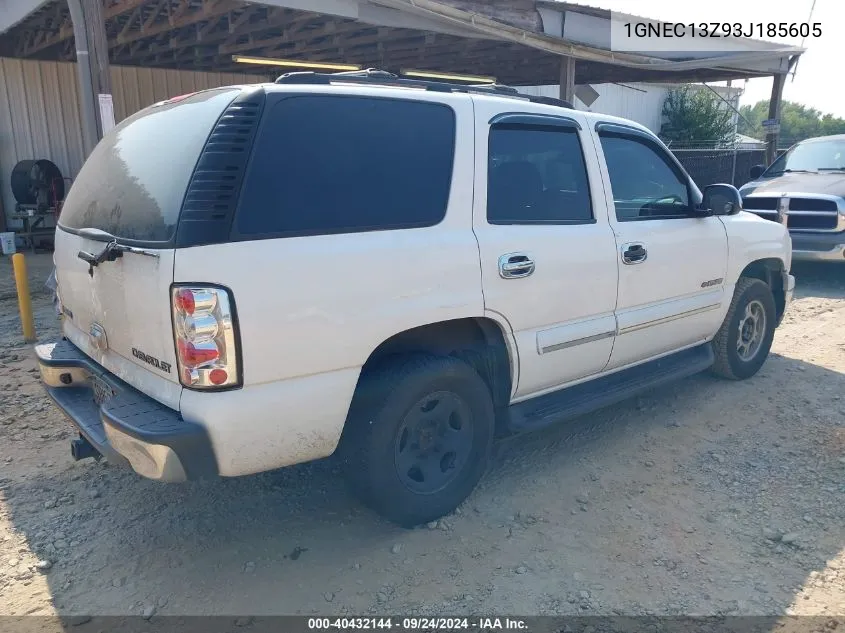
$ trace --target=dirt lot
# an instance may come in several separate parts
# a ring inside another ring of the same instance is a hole
[[[551,431],[510,440],[498,446],[494,465],[474,494],[453,516],[427,527],[406,531],[382,521],[350,498],[332,460],[248,478],[177,485],[158,484],[92,460],[74,463],[69,456],[70,428],[41,391],[28,347],[20,340],[14,299],[0,299],[0,614],[227,614],[367,614],[384,613],[457,614],[845,614],[845,268],[797,267],[798,297],[777,335],[772,356],[756,378],[737,384],[701,375]],[[39,335],[46,337],[57,327],[47,297],[36,297]]]

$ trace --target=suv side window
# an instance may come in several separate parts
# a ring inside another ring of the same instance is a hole
[[[690,199],[688,184],[667,156],[646,140],[625,136],[599,134],[606,162],[618,221],[624,221],[689,217]]]
[[[594,222],[587,173],[581,145],[575,128],[518,124],[502,124],[492,126],[489,134],[487,219],[490,224],[579,224]]]
[[[438,103],[370,97],[304,95],[283,98],[269,108],[259,129],[238,206],[235,234],[241,238],[316,235],[433,226],[445,217],[451,185],[455,137],[455,114],[450,107]]]

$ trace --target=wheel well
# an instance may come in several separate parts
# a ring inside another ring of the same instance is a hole
[[[784,266],[782,260],[775,258],[767,258],[752,262],[745,267],[740,276],[745,277],[759,279],[768,285],[772,291],[774,297],[778,322],[782,318],[785,308],[785,289],[783,285],[783,278]]]
[[[416,352],[426,352],[438,355],[459,357],[472,366],[487,384],[490,389],[496,409],[507,406],[511,392],[512,380],[511,361],[502,331],[495,321],[485,318],[465,318],[435,323],[410,329],[394,335],[382,343],[371,353],[362,370],[362,374],[375,365],[384,362],[393,356]]]

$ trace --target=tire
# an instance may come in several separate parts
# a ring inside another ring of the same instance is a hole
[[[772,344],[776,322],[776,308],[771,290],[767,284],[757,279],[742,277],[736,285],[732,301],[723,323],[712,342],[715,360],[711,370],[717,376],[732,380],[741,380],[749,378],[756,374],[766,360]],[[747,328],[759,323],[759,312],[764,315],[765,321],[759,329],[761,337],[759,344],[753,339],[756,350],[752,353],[752,347],[748,339],[754,336]],[[758,314],[756,320],[748,320],[748,310],[753,314]],[[740,329],[743,324],[746,329],[741,333]]]
[[[350,484],[362,501],[384,517],[404,527],[411,527],[434,520],[452,511],[471,493],[486,469],[494,434],[494,408],[489,388],[474,369],[460,359],[421,354],[398,357],[363,375],[357,387],[346,423],[342,450]]]

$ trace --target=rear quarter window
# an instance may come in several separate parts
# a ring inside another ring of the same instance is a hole
[[[60,226],[69,229],[96,228],[124,239],[145,242],[168,242],[174,235],[185,191],[207,138],[221,114],[239,92],[235,87],[206,91],[164,104],[147,108],[124,120],[101,140],[85,163],[71,187],[60,216]]]
[[[452,108],[438,103],[371,97],[332,96],[312,95],[283,98],[265,111],[241,194],[235,228],[240,239],[357,232],[430,226],[439,223],[445,217],[451,182],[455,137],[455,117]]]

